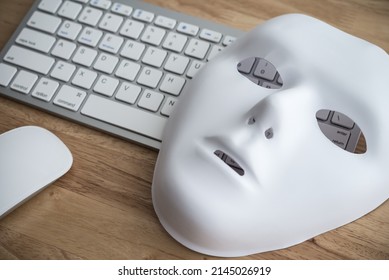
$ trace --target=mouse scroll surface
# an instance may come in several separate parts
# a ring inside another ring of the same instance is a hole
[[[33,126],[26,126],[11,130],[0,135],[0,217],[4,216],[25,201],[37,193],[63,175],[70,169],[73,160],[70,152],[63,142],[52,133],[45,129]]]
[[[166,127],[153,178],[152,192],[154,208],[163,226],[178,241],[191,249],[206,254],[220,256],[239,256],[279,249],[291,246],[355,220],[376,208],[389,197],[389,175],[386,170],[389,165],[389,127],[386,122],[389,117],[389,56],[380,48],[308,16],[294,14],[277,17],[259,26],[239,39],[207,64],[188,85]],[[342,121],[354,123],[350,127],[358,126],[366,139],[367,149],[363,154],[356,154],[344,149],[349,131],[339,125],[337,138],[328,138],[328,123]],[[259,71],[254,70],[256,64],[260,66]]]

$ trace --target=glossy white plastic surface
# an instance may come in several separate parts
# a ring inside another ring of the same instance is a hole
[[[294,245],[355,220],[376,208],[389,197],[389,71],[389,57],[382,49],[368,42],[350,35],[311,17],[293,14],[275,18],[259,26],[238,40],[205,66],[188,85],[176,109],[166,127],[153,179],[152,194],[155,210],[163,226],[180,243],[198,252],[219,256],[239,256],[279,249]],[[329,141],[319,128],[314,114],[322,109],[334,110],[346,115],[356,122],[364,133],[367,143],[367,153],[353,154],[341,149]],[[237,71],[237,63],[249,57],[265,58],[277,68],[283,80],[281,89],[267,89],[254,84]],[[243,168],[245,173],[242,177],[213,154],[217,149],[225,152]],[[266,137],[265,133],[271,127],[273,131],[272,137]],[[255,124],[249,121],[254,116]]]
[[[0,218],[3,217],[29,198],[36,194],[51,183],[63,175],[70,169],[73,160],[70,151],[61,140],[52,133],[45,129],[33,126],[26,126],[11,130],[0,135]]]

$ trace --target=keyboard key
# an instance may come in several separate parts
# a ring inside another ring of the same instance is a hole
[[[59,39],[61,40],[58,40],[53,49],[51,53],[53,55],[57,57],[64,58],[62,59],[68,60],[71,56],[76,48],[76,44],[73,43],[66,40]]]
[[[283,85],[280,82],[280,76],[275,68],[270,62],[263,58],[253,57],[244,59],[237,64],[237,71],[244,76],[254,83],[262,87],[269,89],[278,89]]]
[[[111,10],[112,12],[126,16],[129,16],[131,13],[133,9],[131,6],[126,5],[119,3],[114,3],[112,6]]]
[[[238,63],[237,67],[238,71],[242,73],[249,74],[251,71],[254,65],[255,61],[255,57],[250,57]]]
[[[121,37],[111,34],[105,34],[99,46],[100,49],[114,54],[118,52],[120,48],[123,43],[124,39]]]
[[[56,12],[60,6],[62,2],[62,0],[41,0],[41,1],[38,7],[40,10],[48,12],[53,14],[56,13]]]
[[[88,69],[84,68],[79,68],[72,80],[72,84],[87,89],[91,89],[92,86],[94,82],[97,77],[97,73]]]
[[[254,72],[254,76],[266,79],[271,81],[272,80],[275,78],[276,72],[277,72],[275,67],[270,63],[267,61],[263,59],[260,59],[258,63]]]
[[[332,123],[336,124],[349,129],[353,128],[354,124],[354,122],[349,118],[343,114],[342,114],[338,112],[334,112],[333,116],[331,120]]]
[[[19,34],[16,40],[16,42],[27,47],[47,53],[49,52],[55,41],[54,37],[43,33],[38,31],[33,30],[28,28],[24,28]]]
[[[65,82],[68,82],[73,74],[76,68],[73,64],[70,64],[66,62],[60,61],[58,61],[54,67],[50,75],[52,77]]]
[[[39,77],[35,74],[22,70],[17,74],[17,75],[11,85],[11,88],[19,92],[26,94],[28,94],[31,90],[35,83],[38,78]]]
[[[109,9],[112,3],[111,1],[107,0],[91,0],[90,5],[103,9]]]
[[[222,37],[222,34],[218,32],[208,29],[202,29],[199,36],[200,38],[211,42],[218,43],[219,43]]]
[[[161,114],[165,116],[169,117],[173,111],[177,102],[177,99],[176,99],[172,97],[168,97],[165,102],[161,110]]]
[[[117,102],[93,94],[89,96],[80,112],[85,115],[114,125],[126,129],[152,138],[161,141],[162,135],[167,119],[163,117],[135,108],[133,108],[127,105]]]
[[[187,77],[192,78],[196,75],[196,74],[201,68],[205,63],[199,61],[193,60],[190,67],[189,68],[187,73]]]
[[[128,20],[130,19],[126,20],[121,29],[120,32],[121,35],[134,39],[138,39],[144,27],[144,24],[133,20]]]
[[[35,88],[32,93],[32,96],[42,100],[48,102],[51,100],[54,94],[59,86],[59,83],[55,81],[42,77]]]
[[[188,57],[185,57],[177,54],[171,53],[164,67],[164,69],[177,74],[181,74],[182,75],[185,71],[190,61]]]
[[[58,15],[73,20],[75,20],[80,12],[82,8],[82,5],[71,1],[65,1],[60,8],[58,12]]]
[[[169,32],[163,44],[163,48],[174,51],[174,52],[178,52],[178,53],[182,51],[187,41],[187,37],[183,35],[175,33],[176,32]]]
[[[81,13],[81,14],[79,17],[78,21],[86,24],[92,26],[96,26],[96,25],[100,19],[103,13],[101,10],[89,7],[85,7]]]
[[[179,23],[179,24],[177,28],[177,31],[181,33],[193,36],[196,36],[199,30],[199,28],[198,26],[183,22]]]
[[[173,74],[166,74],[164,79],[160,87],[160,90],[167,93],[177,96],[179,95],[185,83],[185,79],[181,77],[172,75]]]
[[[155,25],[165,28],[169,29],[173,29],[174,28],[176,24],[176,20],[174,20],[174,19],[159,15],[160,16],[157,16],[154,22]]]
[[[260,84],[262,87],[270,89],[277,89],[281,87],[277,84],[276,84],[269,82],[263,81],[262,84]]]
[[[89,27],[85,27],[82,32],[78,40],[78,42],[82,43],[86,45],[94,47],[97,46],[98,43],[103,34],[103,32],[99,30]]]
[[[30,18],[27,23],[28,26],[53,34],[55,33],[58,27],[61,23],[61,19],[55,16],[44,13],[37,11],[35,11]]]
[[[325,123],[319,122],[318,123],[319,125],[321,130],[326,137],[335,144],[344,149],[345,149],[348,141],[350,137],[350,132],[345,130]]]
[[[93,90],[98,93],[108,96],[112,96],[116,89],[119,83],[119,80],[115,79],[105,75],[101,75],[97,82],[96,83]]]
[[[145,45],[141,43],[131,40],[127,40],[124,45],[120,53],[123,56],[130,59],[135,60],[139,60],[145,48]]]
[[[151,47],[149,47],[146,52],[142,60],[143,63],[156,67],[161,67],[167,55],[167,52],[163,50],[157,48]]]
[[[0,63],[0,85],[3,86],[7,87],[10,82],[15,74],[16,74],[17,70],[16,68],[3,63]]]
[[[283,84],[283,81],[280,75],[279,75],[277,79],[277,83],[281,85]]]
[[[98,27],[104,30],[109,31],[114,33],[117,32],[123,21],[123,17],[109,13],[105,14]]]
[[[115,75],[118,77],[123,78],[130,81],[134,81],[140,69],[141,68],[139,64],[132,62],[128,60],[122,60],[119,66],[116,71]]]
[[[133,14],[132,17],[138,20],[149,23],[152,22],[153,18],[154,18],[154,14],[150,12],[144,10],[138,9],[136,9]]]
[[[161,93],[149,90],[145,90],[139,102],[138,101],[138,106],[145,109],[155,112],[158,111],[159,108],[164,98],[163,94],[161,94]]]
[[[316,114],[316,118],[322,120],[322,121],[326,121],[328,119],[330,112],[329,110],[319,110]]]
[[[185,51],[185,54],[192,57],[199,59],[204,59],[207,52],[210,46],[210,44],[206,42],[198,40],[199,39],[191,39]]]
[[[240,175],[244,175],[244,171],[240,165],[234,160],[226,154],[224,154],[223,157],[225,158],[222,160],[236,172]]]
[[[82,25],[77,23],[66,20],[66,21],[63,22],[57,34],[61,37],[72,40],[75,40],[82,28]]]
[[[120,87],[117,93],[116,94],[116,99],[131,104],[135,104],[136,101],[141,91],[141,87],[140,87],[136,85],[125,82],[123,82]]]
[[[152,88],[156,88],[163,74],[162,73],[162,72],[153,68],[148,67],[144,67],[137,81],[139,84],[147,86]]]
[[[119,60],[117,56],[109,55],[110,54],[101,53],[97,59],[95,63],[93,68],[97,70],[99,70],[108,74],[111,74],[116,66]]]
[[[92,63],[96,57],[97,55],[97,51],[88,47],[80,46],[76,52],[76,53],[73,58],[73,62],[89,67],[93,64]]]
[[[212,59],[223,50],[224,50],[224,47],[219,46],[215,45],[213,45],[211,49],[211,50],[208,55],[207,60],[208,61]]]
[[[78,111],[79,108],[86,96],[86,92],[82,91],[78,89],[67,85],[63,85],[56,96],[53,102],[54,104],[72,111]]]
[[[227,46],[233,43],[234,41],[235,43],[236,37],[230,36],[228,35],[224,37],[222,45],[223,44],[225,46]]]
[[[27,49],[16,46],[11,46],[4,58],[4,60],[12,64],[27,68],[36,72],[43,74],[47,74],[51,68],[55,61],[53,58]]]
[[[144,42],[148,43],[155,46],[158,46],[161,42],[165,35],[166,31],[160,28],[152,26],[147,26],[141,38],[141,41]]]

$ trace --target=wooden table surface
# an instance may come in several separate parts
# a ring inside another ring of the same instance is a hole
[[[74,162],[70,171],[39,194],[0,221],[0,259],[213,259],[208,256],[197,253],[185,248],[170,237],[161,226],[154,212],[151,199],[151,183],[157,152],[54,116],[4,98],[0,96],[0,133],[25,125],[37,125],[47,128],[60,137],[73,153]],[[303,13],[316,17],[352,34],[370,41],[389,52],[389,1],[385,0],[326,0],[308,1],[302,0],[288,1],[252,0],[244,1],[222,0],[204,1],[182,0],[178,1],[148,0],[148,2],[245,30],[249,30],[263,21],[282,14],[294,12]],[[377,209],[354,222],[287,249],[248,256],[242,259],[389,259],[389,200]],[[0,48],[2,48],[34,0],[0,0]]]

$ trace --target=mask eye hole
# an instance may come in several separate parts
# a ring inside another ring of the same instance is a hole
[[[316,112],[316,116],[317,122],[322,133],[333,143],[339,147],[349,152],[358,154],[362,154],[367,151],[367,147],[365,138],[362,131],[359,127],[352,119],[345,115],[339,112],[323,109]]]
[[[262,87],[270,89],[277,89],[282,87],[283,83],[282,79],[280,75],[274,65],[267,60],[263,58],[253,57],[244,59],[237,64],[237,68],[238,72],[256,84]]]

